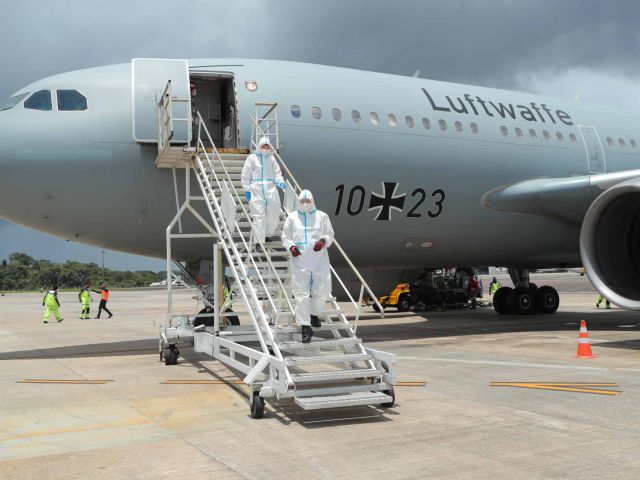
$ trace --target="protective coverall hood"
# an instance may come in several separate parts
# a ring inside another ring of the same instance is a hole
[[[271,151],[273,148],[269,140],[266,136],[262,136],[259,141],[258,144],[257,151],[261,153],[262,152],[262,148],[264,145],[268,145]]]
[[[305,189],[299,194],[298,199],[299,209],[301,212],[308,213],[312,212],[316,210],[314,199],[312,193],[308,190]],[[310,200],[311,203],[302,203],[303,198],[305,200]]]

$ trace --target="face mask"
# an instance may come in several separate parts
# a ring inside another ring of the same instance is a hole
[[[300,206],[300,210],[305,213],[309,213],[313,208],[313,205],[310,203],[301,203]]]
[[[270,150],[268,149],[260,149],[260,153],[264,156],[268,156],[270,152]]]

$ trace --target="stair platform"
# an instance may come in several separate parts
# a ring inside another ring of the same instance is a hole
[[[295,398],[295,403],[304,410],[316,410],[334,408],[339,408],[370,405],[377,405],[385,403],[391,403],[394,398],[382,392],[356,392],[351,394]]]

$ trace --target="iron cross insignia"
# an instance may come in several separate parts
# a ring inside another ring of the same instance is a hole
[[[375,220],[386,221],[391,221],[391,210],[396,210],[401,212],[404,206],[406,194],[396,195],[396,191],[398,187],[398,182],[383,182],[383,194],[372,192],[368,210],[371,211],[379,208]]]

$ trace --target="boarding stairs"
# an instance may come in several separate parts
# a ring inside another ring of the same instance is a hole
[[[265,397],[277,402],[290,397],[301,409],[310,410],[367,405],[390,407],[394,404],[395,355],[367,348],[356,334],[365,292],[377,303],[376,297],[336,241],[330,255],[341,255],[360,282],[360,296],[356,301],[332,268],[332,273],[354,306],[355,318],[350,322],[334,296],[329,299],[320,317],[321,327],[315,328],[312,343],[302,343],[300,328],[295,322],[290,269],[290,255],[282,245],[281,230],[288,210],[292,209],[300,187],[276,150],[275,155],[287,177],[284,204],[277,233],[264,243],[257,238],[240,180],[241,172],[247,152],[219,152],[200,118],[196,145],[191,147],[171,145],[171,108],[159,104],[159,118],[170,118],[164,131],[160,122],[159,154],[155,164],[160,168],[184,168],[187,196],[167,230],[167,269],[171,266],[171,243],[173,239],[209,235],[215,243],[213,250],[214,275],[211,288],[191,288],[200,295],[202,303],[212,306],[212,321],[194,327],[195,316],[174,314],[172,305],[171,286],[168,281],[169,299],[168,322],[160,331],[160,352],[169,363],[175,363],[177,346],[193,344],[196,351],[206,353],[244,374],[244,382],[251,387],[250,405],[252,417],[262,417]],[[279,144],[277,114],[277,104],[256,104],[251,149],[255,148],[258,137],[268,136],[276,149]],[[236,300],[233,313],[223,311],[221,289],[224,271],[231,277]],[[181,232],[180,218],[188,209],[208,231],[204,235]],[[190,191],[191,171],[196,180],[199,194],[193,196]],[[230,314],[241,318],[239,326],[224,321]],[[202,216],[194,205],[198,202],[204,205],[209,216]],[[180,232],[173,232],[178,224]]]

